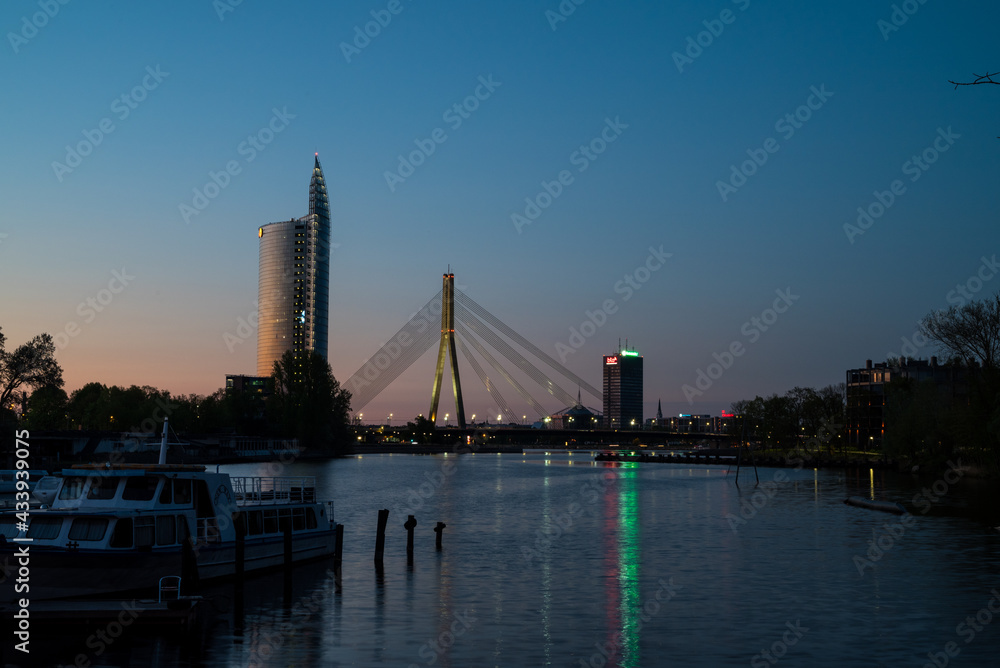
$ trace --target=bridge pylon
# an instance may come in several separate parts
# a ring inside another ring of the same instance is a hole
[[[454,312],[454,273],[443,274],[441,325],[441,336],[435,375],[432,391],[432,398],[429,419],[435,426],[443,378],[446,355],[450,355],[453,388],[455,396],[459,427],[464,429],[466,425],[457,358],[457,351],[455,337]]]

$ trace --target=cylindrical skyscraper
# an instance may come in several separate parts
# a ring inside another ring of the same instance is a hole
[[[297,356],[314,349],[326,359],[328,352],[330,245],[330,216],[328,195],[317,153],[309,193],[309,214],[301,218],[268,224],[259,228],[259,271],[257,376],[270,376],[275,362],[279,360],[286,350],[294,350]]]

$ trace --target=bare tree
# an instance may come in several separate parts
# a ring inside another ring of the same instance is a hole
[[[979,363],[990,374],[996,372],[1000,363],[1000,294],[984,300],[975,300],[961,306],[956,306],[929,314],[923,323],[923,327],[928,337],[937,342],[945,352],[969,364]]]

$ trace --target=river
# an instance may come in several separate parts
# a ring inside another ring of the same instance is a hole
[[[998,495],[993,485],[953,471],[937,479],[866,471],[759,469],[760,487],[751,468],[742,470],[739,486],[726,466],[595,463],[591,452],[537,454],[367,455],[316,464],[222,466],[222,470],[241,475],[316,475],[320,498],[335,499],[337,521],[345,525],[344,563],[339,584],[326,563],[297,568],[290,584],[279,574],[248,579],[241,598],[228,583],[210,588],[201,621],[188,634],[129,626],[107,644],[94,638],[100,627],[35,633],[33,665],[158,666],[594,666],[994,666],[1000,653],[1000,544]],[[846,506],[842,501],[849,495],[901,502],[912,512],[903,517]],[[378,509],[390,510],[383,572],[372,563]],[[408,566],[403,523],[409,513],[417,518],[414,559]],[[434,524],[445,522],[442,551],[435,550]]]

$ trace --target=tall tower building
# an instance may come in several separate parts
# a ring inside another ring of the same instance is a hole
[[[259,228],[259,263],[257,376],[270,376],[275,362],[288,350],[294,350],[297,356],[314,350],[326,358],[328,353],[330,250],[330,207],[325,181],[317,152],[309,190],[309,213],[301,218],[267,224]]]
[[[603,356],[603,407],[605,428],[614,429],[640,429],[643,423],[642,413],[643,395],[643,357],[636,352],[623,349],[618,354]]]

